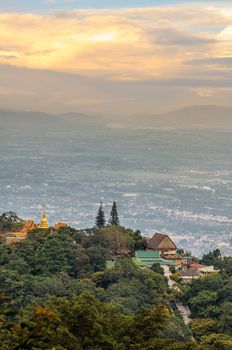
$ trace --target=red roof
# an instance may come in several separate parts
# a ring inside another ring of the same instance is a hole
[[[203,268],[207,266],[197,263],[191,263],[193,264],[189,264],[191,269],[197,270]]]
[[[149,239],[147,243],[147,247],[151,249],[160,249],[160,245],[164,240],[168,238],[171,243],[173,244],[173,248],[171,248],[171,249],[175,249],[177,248],[175,244],[170,238],[168,235],[163,234],[159,233],[155,233],[152,238]],[[170,248],[171,247],[167,247],[167,249],[170,249]],[[163,246],[162,249],[164,249]]]

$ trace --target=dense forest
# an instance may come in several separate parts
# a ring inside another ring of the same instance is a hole
[[[232,275],[230,258],[223,258],[215,252],[203,257],[210,264],[220,265],[221,273],[193,281],[187,288],[180,284],[180,292],[175,294],[169,288],[161,268],[154,267],[142,269],[134,265],[130,256],[119,256],[114,264],[109,264],[117,249],[128,248],[132,257],[135,249],[145,249],[145,241],[139,232],[121,227],[117,220],[106,225],[103,221],[92,229],[78,230],[68,227],[55,231],[38,229],[30,232],[25,240],[13,245],[6,245],[3,237],[0,244],[0,338],[1,350],[112,350],[151,350],[174,349],[179,350],[232,349]],[[175,306],[175,302],[178,298],[190,306],[192,314],[190,328],[186,327]]]

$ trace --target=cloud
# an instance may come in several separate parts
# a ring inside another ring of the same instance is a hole
[[[225,44],[225,36],[228,37],[228,30],[222,35],[224,29],[228,27],[229,19],[223,15],[217,7],[186,5],[179,5],[170,7],[143,8],[110,10],[86,10],[62,11],[44,15],[26,14],[0,14],[1,45],[6,47],[8,43],[16,47],[13,51],[10,47],[8,52],[0,50],[0,63],[6,63],[7,57],[12,57],[12,64],[22,67],[41,69],[51,69],[64,72],[70,72],[87,76],[104,76],[108,79],[146,79],[150,77],[156,78],[164,76],[173,77],[184,73],[189,69],[182,62],[187,61],[191,64],[194,60],[203,59],[218,52],[218,42]],[[228,41],[227,46],[231,45]]]
[[[231,41],[232,35],[231,24],[232,10],[223,6],[184,4],[172,6],[164,6],[149,8],[107,9],[103,10],[87,9],[67,11],[57,11],[45,14],[19,13],[0,13],[0,31],[1,35],[0,56],[0,64],[16,74],[9,89],[16,85],[17,67],[21,73],[20,80],[28,75],[28,85],[23,88],[23,92],[29,91],[31,85],[36,97],[29,101],[36,106],[40,103],[44,108],[52,109],[55,104],[69,109],[73,107],[90,109],[109,110],[113,105],[117,107],[122,100],[126,103],[119,107],[126,110],[141,108],[135,101],[139,101],[142,108],[151,108],[155,100],[158,105],[162,96],[170,94],[168,98],[171,106],[182,101],[180,100],[196,102],[195,97],[209,99],[217,95],[228,94],[231,87],[231,62],[232,52]],[[42,76],[49,89],[42,90],[43,82],[36,72]],[[53,74],[64,74],[63,78],[54,78]],[[59,90],[54,82],[59,79]],[[26,102],[26,92],[22,99]],[[65,85],[70,84],[74,91]],[[6,76],[3,83],[7,84]],[[13,67],[5,66],[10,63]]]

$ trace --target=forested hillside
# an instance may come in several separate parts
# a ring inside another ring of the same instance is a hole
[[[130,350],[177,349],[181,350],[208,349],[224,349],[230,349],[231,329],[227,329],[231,298],[230,282],[231,277],[222,275],[194,282],[186,292],[184,298],[192,307],[193,316],[197,318],[191,325],[194,335],[201,345],[197,345],[193,340],[190,333],[173,307],[174,296],[167,286],[167,282],[160,269],[141,269],[134,265],[130,257],[118,257],[116,263],[108,266],[113,252],[120,244],[129,247],[133,256],[133,250],[144,245],[144,241],[138,231],[134,232],[118,226],[109,225],[103,228],[97,228],[80,231],[70,228],[63,228],[54,233],[49,230],[32,230],[26,239],[15,245],[6,245],[2,239],[0,246],[0,331],[1,350],[27,349],[74,350],[115,350]],[[208,297],[208,313],[203,315],[199,304],[205,300],[200,293],[205,293]],[[226,311],[218,322],[217,309],[221,308]],[[220,342],[215,342],[216,333],[220,333]],[[202,333],[208,336],[207,341],[202,341]],[[200,300],[197,304],[195,298]]]

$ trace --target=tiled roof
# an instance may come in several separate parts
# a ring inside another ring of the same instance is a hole
[[[68,226],[67,223],[59,222],[57,223],[56,223],[54,227],[55,229],[66,228]]]
[[[184,277],[194,277],[199,276],[199,272],[197,270],[189,268],[190,269],[183,270],[181,271],[181,275]]]
[[[196,263],[192,263],[191,265],[190,263],[190,268],[193,269],[197,270],[200,269],[204,268],[207,266],[200,264]]]
[[[153,249],[158,249],[160,245],[164,240],[168,238],[170,241],[174,246],[173,250],[174,249],[176,249],[176,245],[174,243],[170,238],[168,235],[157,233],[155,233],[152,238],[149,239],[147,244],[148,248]],[[168,247],[167,247],[168,249],[170,248]]]
[[[25,224],[23,228],[22,227],[21,232],[23,232],[27,233],[27,232],[36,228],[37,228],[37,226],[33,220],[28,220]]]

